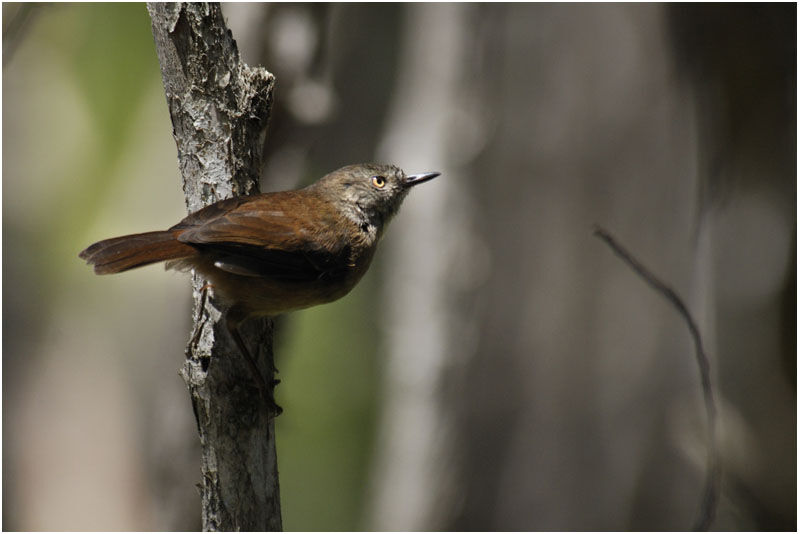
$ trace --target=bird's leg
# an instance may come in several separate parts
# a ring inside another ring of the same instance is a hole
[[[272,380],[271,386],[269,386],[258,368],[255,361],[249,352],[239,332],[238,327],[241,323],[241,319],[237,319],[235,311],[232,314],[230,309],[226,315],[226,325],[231,336],[245,360],[260,391],[262,397],[268,407],[276,416],[281,414],[283,409],[274,402],[273,389],[280,381],[278,380]],[[273,367],[270,362],[270,367]]]

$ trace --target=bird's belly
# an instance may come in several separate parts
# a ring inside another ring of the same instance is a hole
[[[209,261],[196,261],[191,265],[182,266],[193,268],[210,282],[215,296],[219,298],[228,306],[236,305],[252,315],[273,316],[288,312],[334,301],[348,294],[360,279],[366,269],[359,272],[354,269],[343,273],[335,278],[320,278],[310,281],[280,280],[263,277],[236,275],[218,268]]]

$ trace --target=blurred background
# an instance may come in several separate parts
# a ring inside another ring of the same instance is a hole
[[[711,362],[719,409],[723,488],[715,530],[796,530],[796,5],[296,4],[224,4],[228,22],[246,63],[263,65],[276,75],[275,106],[266,143],[262,190],[300,187],[345,164],[374,160],[396,163],[410,172],[441,171],[444,176],[412,192],[386,236],[370,272],[350,295],[338,302],[281,318],[276,340],[279,403],[285,408],[277,429],[284,525],[287,530],[686,530],[698,512],[704,479],[707,424],[691,338],[680,316],[592,235],[592,224],[603,225],[682,296],[698,321]],[[178,372],[190,331],[189,277],[153,266],[114,277],[95,277],[76,254],[101,238],[171,226],[185,215],[175,148],[147,13],[143,4],[3,4],[3,404],[3,527],[7,530],[182,530],[199,528],[199,447],[187,392]]]

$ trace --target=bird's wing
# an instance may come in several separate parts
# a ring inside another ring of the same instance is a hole
[[[239,198],[222,201],[190,215],[173,228],[182,230],[177,239],[212,255],[217,268],[239,275],[271,278],[300,282],[338,276],[348,267],[350,252],[346,239],[339,238],[343,229],[326,203],[315,203],[313,214],[303,198],[291,193],[272,193],[243,200]]]

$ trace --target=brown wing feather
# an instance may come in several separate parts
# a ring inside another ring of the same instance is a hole
[[[226,212],[234,209],[241,204],[252,201],[255,197],[240,196],[232,198],[221,200],[190,214],[168,230],[178,230],[198,226],[223,216]]]
[[[329,204],[321,200],[312,204],[317,208],[311,214],[308,197],[302,198],[293,191],[260,195],[230,205],[221,210],[209,210],[202,215],[200,211],[186,218],[174,228],[183,230],[178,237],[179,241],[215,255],[218,267],[233,273],[301,281],[335,276],[349,265],[350,248],[342,227]]]

